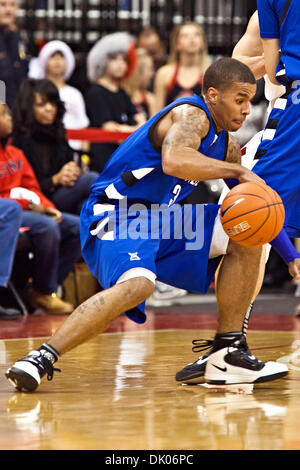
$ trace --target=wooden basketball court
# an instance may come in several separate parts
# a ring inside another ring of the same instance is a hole
[[[119,318],[107,332],[63,356],[57,365],[63,372],[56,372],[52,383],[44,379],[38,391],[31,394],[15,393],[4,375],[5,370],[15,361],[46,340],[65,318],[32,315],[15,321],[1,321],[0,360],[0,449],[11,450],[164,450],[277,450],[300,449],[299,425],[300,415],[300,319],[293,316],[287,303],[281,300],[281,305],[286,305],[286,311],[272,313],[272,306],[253,314],[248,335],[248,342],[254,354],[262,360],[281,360],[288,364],[290,371],[287,377],[273,382],[257,385],[251,395],[210,391],[198,385],[181,385],[174,381],[174,374],[188,362],[193,362],[197,357],[191,350],[191,340],[197,338],[212,338],[216,324],[215,303],[148,310],[147,324],[138,326],[124,317]],[[276,297],[268,304],[279,307]]]

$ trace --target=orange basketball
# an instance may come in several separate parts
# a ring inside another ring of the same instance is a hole
[[[223,228],[226,233],[231,239],[239,244],[247,246],[257,246],[267,244],[275,238],[283,227],[285,212],[281,198],[272,188],[263,183],[248,182],[240,184],[233,188],[226,196],[221,206],[220,215]]]

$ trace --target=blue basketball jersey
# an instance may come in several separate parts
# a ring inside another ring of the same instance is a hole
[[[280,41],[280,61],[277,67],[276,74],[277,81],[284,83],[300,79],[300,9],[299,0],[258,0],[257,3],[260,27],[260,33],[262,38],[278,38]]]
[[[216,135],[214,122],[204,101],[199,95],[181,98],[166,106],[125,140],[111,156],[102,173],[91,187],[90,202],[94,203],[106,200],[120,200],[125,197],[129,200],[142,202],[148,204],[166,204],[170,206],[184,198],[197,186],[198,182],[186,180],[165,174],[162,169],[161,149],[156,146],[153,140],[153,131],[158,122],[173,108],[183,104],[187,104],[201,108],[206,113],[210,123],[209,133],[202,141],[198,151],[209,157],[222,160],[226,157],[228,140],[228,134],[225,130]]]

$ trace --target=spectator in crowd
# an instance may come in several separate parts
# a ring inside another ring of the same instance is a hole
[[[64,113],[64,105],[60,99],[59,93],[55,85],[50,81],[46,79],[37,80],[28,78],[23,81],[18,93],[13,110],[14,127],[13,144],[23,150],[33,169],[43,192],[55,205],[60,211],[79,214],[83,203],[88,196],[90,185],[99,177],[97,173],[89,171],[84,173],[74,159],[74,152],[69,146],[65,136],[65,131],[62,121]]]
[[[21,82],[27,76],[28,70],[28,60],[25,46],[20,34],[17,29],[16,24],[16,17],[18,9],[18,0],[0,0],[0,80],[4,82],[6,99],[7,104],[11,107],[14,101],[17,92]],[[3,95],[3,91],[1,87],[0,91]]]
[[[152,58],[154,66],[155,71],[166,63],[166,49],[164,44],[156,30],[152,26],[148,26],[143,29],[138,36],[136,44],[136,47],[146,50]]]
[[[136,49],[137,59],[137,64],[132,76],[123,82],[123,87],[130,97],[138,113],[144,114],[145,119],[147,120],[154,115],[155,103],[155,98],[153,93],[149,89],[152,80],[154,76],[154,72],[153,61],[151,57],[145,49]]]
[[[60,212],[54,205],[42,192],[32,169],[23,152],[8,142],[8,138],[11,134],[13,129],[13,123],[11,115],[7,107],[3,103],[0,107],[0,198],[9,198],[19,203],[23,210],[22,215],[21,226],[29,227],[28,234],[32,243],[34,253],[32,279],[32,286],[28,294],[28,302],[34,308],[41,308],[49,314],[66,314],[71,313],[74,307],[69,303],[64,301],[56,294],[58,286],[62,283],[80,257],[79,217],[77,216]]]
[[[49,42],[43,46],[37,58],[31,60],[29,66],[29,77],[38,79],[42,79],[46,78],[52,81],[56,86],[59,91],[60,98],[64,103],[66,110],[63,119],[63,124],[66,129],[79,129],[88,127],[89,121],[86,112],[84,99],[80,91],[74,87],[67,84],[75,68],[75,57],[70,47],[64,42],[57,40]],[[75,141],[73,140],[68,142],[72,149],[86,151],[90,150],[87,142]]]
[[[156,107],[156,112],[179,97],[190,96],[196,93],[201,93],[203,76],[211,62],[208,53],[205,35],[201,26],[192,22],[177,25],[172,32],[171,36],[170,53],[168,64],[160,68],[156,73],[154,91],[155,89]]]
[[[0,199],[0,257],[1,261],[0,266],[0,286],[6,288],[11,275],[17,242],[22,219],[22,210],[19,204],[15,201],[5,198]],[[10,308],[6,308],[0,305],[0,319],[13,319],[19,316],[21,314],[18,310]]]
[[[107,35],[98,41],[89,52],[87,60],[87,71],[89,80],[92,84],[88,89],[86,95],[86,105],[91,127],[98,127],[110,131],[132,132],[145,122],[144,114],[138,114],[129,96],[121,86],[121,81],[131,75],[134,70],[136,63],[136,56],[132,37],[126,33],[123,32]],[[94,159],[94,165],[92,168],[97,171],[101,172],[110,156],[118,146],[118,143],[94,143],[91,147]]]

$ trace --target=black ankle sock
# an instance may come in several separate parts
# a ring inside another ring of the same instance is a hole
[[[243,333],[241,332],[228,332],[226,333],[217,333],[215,336],[213,345],[212,352],[215,352],[219,350],[229,346],[237,340],[241,339],[243,337]]]
[[[56,362],[59,358],[59,354],[57,350],[52,346],[46,343],[45,343],[38,349],[41,350],[45,350],[51,354],[54,358],[54,362]]]

